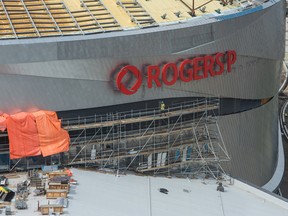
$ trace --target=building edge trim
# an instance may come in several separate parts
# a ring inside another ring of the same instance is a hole
[[[238,179],[233,179],[233,184],[238,187],[242,189],[252,193],[260,197],[265,200],[268,200],[276,205],[280,206],[286,209],[288,208],[288,199],[287,199],[276,194],[266,189],[257,186]]]
[[[268,191],[273,192],[279,185],[280,184],[284,174],[285,164],[285,160],[283,144],[282,137],[281,133],[279,119],[278,122],[278,159],[276,168],[274,173],[272,177],[266,184],[262,186],[262,188]]]
[[[281,128],[282,127],[283,127],[282,123],[282,119],[284,119],[284,117],[285,107],[284,109],[282,108],[279,116],[278,123],[278,154],[277,165],[274,173],[271,179],[264,185],[261,187],[264,189],[271,192],[275,191],[280,184],[282,180],[284,174],[285,168],[285,159],[283,143]],[[286,86],[287,86],[288,72],[287,67],[284,61],[283,62],[283,68],[285,72],[285,79],[280,88],[279,89],[278,94],[283,91]],[[284,104],[283,108],[285,106]],[[285,129],[284,132],[286,132]],[[287,102],[286,105],[287,107]]]

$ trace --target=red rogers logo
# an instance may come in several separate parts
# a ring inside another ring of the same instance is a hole
[[[117,75],[116,82],[118,88],[122,93],[127,95],[131,95],[137,92],[137,91],[140,87],[142,83],[142,77],[141,73],[137,68],[137,67],[131,65],[127,65],[123,67]],[[123,77],[129,72],[133,72],[132,73],[137,79],[137,80],[134,84],[129,90],[122,81]]]
[[[182,60],[178,63],[165,63],[161,69],[159,65],[147,65],[145,69],[147,72],[147,84],[148,88],[152,88],[154,82],[158,88],[164,85],[170,86],[175,84],[179,78],[184,82],[189,82],[195,80],[206,79],[209,75],[210,77],[222,75],[225,69],[229,72],[231,72],[231,66],[235,63],[237,58],[235,50],[231,50],[224,53],[217,53],[214,55],[208,55],[200,57],[196,57],[192,59],[186,59]],[[122,68],[116,76],[116,86],[123,94],[127,95],[131,95],[136,93],[141,86],[143,79],[143,73],[135,66],[131,65],[127,65]],[[128,87],[123,80],[125,76],[129,76],[126,74],[131,74],[135,77],[136,81],[132,85]]]

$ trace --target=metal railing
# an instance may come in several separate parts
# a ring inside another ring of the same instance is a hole
[[[131,118],[150,117],[161,114],[161,112],[160,107],[152,107],[154,108],[150,108],[135,110],[132,109],[129,111],[110,113],[99,115],[95,115],[73,118],[68,118],[62,119],[62,126],[64,127],[72,125],[77,125],[90,124],[100,122],[105,122],[119,120],[126,120]],[[191,108],[198,108],[201,106],[205,107],[213,105],[218,106],[220,105],[220,102],[218,98],[212,98],[208,100],[204,98],[203,99],[199,99],[182,103],[176,103],[166,109],[166,112],[172,112],[184,110]]]

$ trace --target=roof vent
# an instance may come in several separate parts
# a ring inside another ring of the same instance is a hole
[[[161,17],[162,19],[166,19],[167,15],[165,12]]]
[[[179,18],[181,13],[181,11],[179,11],[177,12],[173,13]]]
[[[216,9],[215,12],[219,14],[221,14],[221,10],[220,9]]]
[[[195,11],[190,11],[188,12],[187,13],[192,17],[196,17]]]
[[[222,192],[224,192],[224,188],[221,182],[220,182],[218,186],[217,187],[217,191]]]
[[[206,6],[204,6],[200,8],[200,11],[203,13],[207,12],[206,11]]]

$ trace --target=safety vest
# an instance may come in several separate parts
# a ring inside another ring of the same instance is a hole
[[[165,110],[165,104],[162,102],[160,106],[161,111],[162,110]]]

